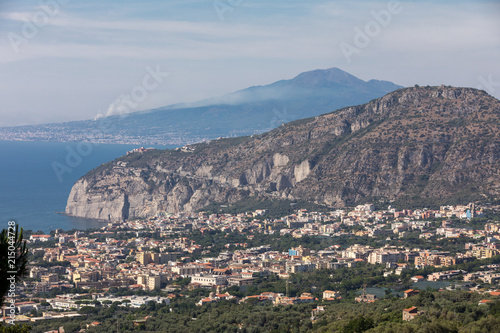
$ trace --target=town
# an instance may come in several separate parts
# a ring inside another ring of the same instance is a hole
[[[499,296],[500,266],[500,220],[486,216],[496,210],[472,204],[443,207],[439,209],[397,210],[389,206],[384,210],[376,210],[373,204],[359,205],[353,208],[323,212],[310,212],[304,209],[278,219],[268,218],[264,209],[237,214],[197,213],[161,214],[150,218],[107,223],[99,230],[77,231],[54,230],[49,234],[28,233],[30,260],[29,274],[18,287],[19,294],[16,303],[16,321],[32,323],[85,316],[83,310],[100,305],[114,304],[132,309],[154,303],[168,306],[178,297],[190,298],[199,307],[225,300],[234,300],[239,303],[269,301],[276,306],[306,303],[318,303],[311,317],[324,310],[322,305],[353,297],[355,302],[373,303],[388,296],[411,297],[428,288],[439,290],[464,290],[481,294],[481,302],[487,303]],[[379,268],[387,288],[374,285],[343,286],[341,282],[315,286],[302,293],[289,285],[295,275],[324,270],[331,272],[346,270],[354,272],[362,266]],[[279,290],[259,290],[255,285],[266,280],[281,282]],[[411,320],[420,314],[419,309],[415,306],[402,311],[402,320]],[[2,309],[4,320],[8,309],[5,305]]]

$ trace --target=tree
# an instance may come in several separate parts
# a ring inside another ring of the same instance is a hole
[[[69,323],[65,325],[64,326],[64,331],[67,333],[71,333],[78,332],[80,329],[80,324],[76,323]]]
[[[18,324],[14,325],[6,326],[0,325],[0,333],[29,333],[31,328],[30,326],[24,325],[16,325]]]
[[[374,327],[374,323],[373,319],[361,316],[357,318],[353,319],[343,328],[343,332],[346,333],[361,333],[370,329]]]
[[[21,277],[25,274],[28,255],[28,252],[25,239],[23,241],[23,228],[19,232],[19,227],[13,222],[9,222],[9,228],[3,230],[0,234],[0,306],[4,304],[4,299],[11,289],[11,286],[20,281]],[[10,284],[9,281],[13,281]]]
[[[99,311],[99,309],[95,307],[89,306],[83,306],[79,311],[78,309],[78,313],[84,315],[88,315],[86,316],[93,314],[97,314]]]

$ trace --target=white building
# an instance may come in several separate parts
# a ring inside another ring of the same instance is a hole
[[[210,286],[223,285],[227,284],[227,276],[221,275],[197,275],[191,277],[191,283],[198,283],[202,285],[203,286]]]

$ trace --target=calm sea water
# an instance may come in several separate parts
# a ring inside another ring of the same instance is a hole
[[[76,143],[46,142],[22,142],[0,141],[0,229],[6,228],[8,220],[15,220],[21,227],[35,231],[41,230],[45,232],[56,229],[85,229],[104,226],[101,222],[65,216],[56,212],[64,212],[67,199],[72,186],[79,178],[97,166],[123,155],[128,151],[139,146],[135,145],[97,144],[83,146]],[[54,165],[61,168],[59,177],[54,169]],[[71,152],[76,152],[80,158],[73,156],[67,159]]]

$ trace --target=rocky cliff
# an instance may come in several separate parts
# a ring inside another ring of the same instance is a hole
[[[403,197],[420,197],[433,199],[443,202],[457,197],[472,198],[498,196],[500,191],[500,102],[483,91],[471,88],[435,87],[420,87],[401,89],[363,105],[350,107],[317,117],[291,122],[265,134],[238,138],[224,139],[188,146],[182,149],[130,154],[108,163],[88,173],[75,184],[68,199],[66,213],[82,217],[115,220],[150,216],[159,212],[173,212],[197,210],[215,202],[236,202],[249,196],[295,200],[300,199],[333,206],[342,206],[374,198],[397,199]]]

